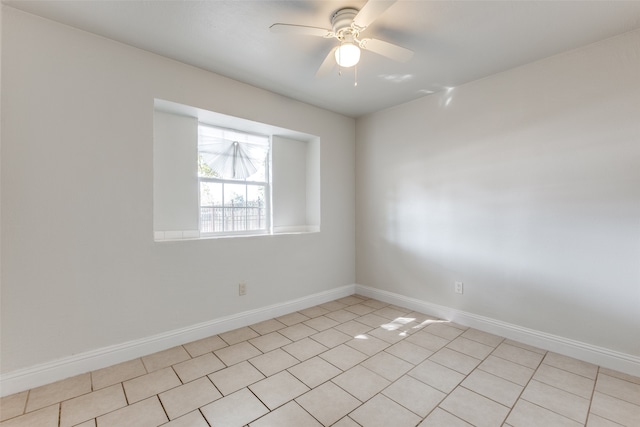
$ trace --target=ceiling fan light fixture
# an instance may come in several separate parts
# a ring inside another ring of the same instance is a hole
[[[336,61],[340,67],[344,68],[348,68],[354,66],[359,62],[360,56],[360,48],[354,44],[349,42],[341,44],[335,52]]]
[[[301,25],[278,23],[273,24],[270,28],[272,32],[308,35],[330,39],[335,39],[340,43],[333,47],[324,59],[316,73],[316,77],[321,77],[329,73],[337,63],[341,69],[353,67],[359,63],[361,53],[361,49],[368,50],[376,54],[401,62],[407,62],[414,53],[410,50],[385,41],[372,38],[361,38],[361,35],[378,16],[385,12],[396,0],[366,0],[360,9],[349,7],[339,9],[332,14],[330,19],[331,29]]]

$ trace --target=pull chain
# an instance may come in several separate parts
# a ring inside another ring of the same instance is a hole
[[[357,87],[358,85],[358,76],[357,71],[358,69],[356,64],[354,67],[354,87]],[[342,74],[343,68],[338,64],[339,67],[338,74],[341,78]]]

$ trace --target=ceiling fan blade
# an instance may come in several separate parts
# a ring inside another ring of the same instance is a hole
[[[333,69],[336,64],[335,57],[335,52],[338,48],[338,46],[334,46],[328,54],[321,65],[316,73],[316,77],[322,77],[326,75]]]
[[[400,62],[407,62],[413,57],[414,52],[410,50],[391,43],[376,39],[364,39],[360,41],[360,47],[362,48]]]
[[[275,33],[279,33],[294,34],[315,36],[327,38],[330,38],[334,36],[334,34],[331,30],[315,27],[298,25],[290,24],[276,23],[270,26],[271,32]]]
[[[366,28],[392,5],[394,4],[396,0],[387,1],[373,0],[369,0],[360,10],[356,16],[353,21],[358,27],[362,28]]]

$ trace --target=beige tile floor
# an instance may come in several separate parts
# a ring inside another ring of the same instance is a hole
[[[546,426],[640,426],[640,379],[391,305],[355,295],[270,320],[3,398],[1,402],[0,427],[97,427],[160,426],[173,427],[253,427],[360,426],[369,427]]]

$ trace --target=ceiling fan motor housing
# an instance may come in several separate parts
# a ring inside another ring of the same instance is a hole
[[[349,8],[345,8],[339,10],[334,13],[331,20],[332,26],[333,31],[338,35],[349,31],[344,30],[350,30],[353,21],[359,11],[357,9]]]

